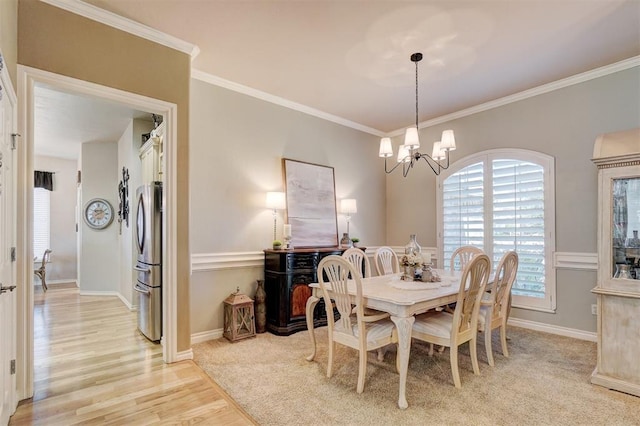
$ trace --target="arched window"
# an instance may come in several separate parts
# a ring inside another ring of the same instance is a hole
[[[509,149],[497,149],[474,154],[456,162],[438,177],[438,238],[439,256],[444,266],[455,249],[463,245],[472,245],[483,249],[492,260],[494,267],[506,251],[515,250],[519,256],[519,267],[516,281],[513,287],[513,306],[548,311],[555,311],[555,276],[552,259],[555,249],[554,158],[547,155],[527,150]]]

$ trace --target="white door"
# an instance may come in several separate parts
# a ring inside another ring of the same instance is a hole
[[[16,204],[16,164],[14,160],[14,150],[12,149],[14,106],[10,101],[5,84],[6,78],[0,80],[0,104],[0,205],[0,305],[0,425],[7,425],[10,416],[15,410],[17,402],[16,377],[15,372],[17,319],[16,314],[16,292],[14,292],[16,275],[15,254],[12,255],[12,248],[16,246],[16,224],[15,220]],[[0,72],[2,67],[2,60],[0,55]],[[5,70],[2,77],[6,77]]]

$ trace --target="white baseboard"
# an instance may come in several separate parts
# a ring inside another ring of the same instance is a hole
[[[180,352],[177,353],[175,360],[175,362],[178,362],[188,360],[193,360],[193,352],[191,348],[188,349],[188,350]]]
[[[81,295],[90,296],[115,296],[120,298],[122,296],[118,293],[120,292],[112,291],[94,291],[80,290],[79,294]]]
[[[195,333],[191,335],[191,344],[194,344],[217,339],[221,338],[223,335],[223,329],[214,329],[216,330],[211,330],[203,332]]]
[[[117,295],[122,302],[129,310],[130,311],[137,311],[137,306],[132,305],[122,294],[118,293],[117,294]]]
[[[77,280],[75,279],[58,279],[56,280],[46,280],[47,286],[53,285],[66,284],[72,283],[76,285],[76,287],[78,287]]]
[[[597,340],[597,335],[595,332],[591,332],[542,323],[533,321],[509,317],[508,324],[514,326],[537,331],[574,338],[587,341],[596,342]]]

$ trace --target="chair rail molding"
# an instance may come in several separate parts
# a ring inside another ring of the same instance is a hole
[[[598,267],[598,258],[597,253],[569,252],[555,252],[553,257],[554,267],[557,269],[561,269],[584,270],[597,271]]]

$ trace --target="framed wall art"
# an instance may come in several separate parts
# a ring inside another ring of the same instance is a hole
[[[310,247],[330,247],[338,245],[337,221],[335,190],[334,169],[330,167],[283,158],[283,168],[285,184],[287,208],[287,222],[292,226],[292,245],[297,248]]]

